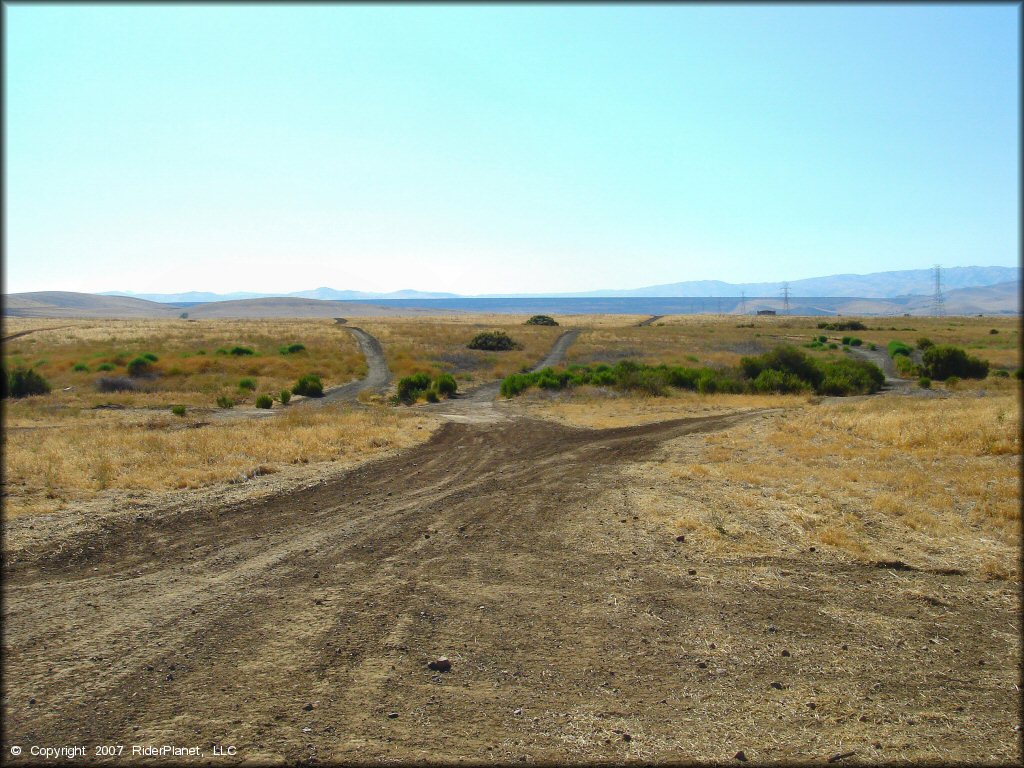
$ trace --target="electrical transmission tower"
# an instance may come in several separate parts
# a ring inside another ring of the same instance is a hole
[[[945,316],[944,302],[944,298],[941,287],[941,265],[936,264],[934,267],[934,290],[932,306],[934,316]]]
[[[784,282],[781,290],[784,304],[784,308],[783,310],[784,314],[788,315],[790,310],[789,298],[790,294],[790,285],[788,282]]]
[[[745,315],[746,313],[745,291],[741,291],[741,314]]]

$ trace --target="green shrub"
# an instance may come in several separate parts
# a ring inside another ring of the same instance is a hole
[[[990,335],[994,335],[999,334],[999,330],[994,328],[992,329],[990,329],[989,333]]]
[[[293,394],[311,397],[323,397],[323,387],[320,377],[314,374],[308,374],[299,378],[297,384],[292,389]]]
[[[272,408],[273,400],[271,396],[267,394],[260,394],[256,399],[255,404],[257,408],[264,409],[268,409]]]
[[[893,358],[896,369],[902,375],[908,377],[920,376],[922,371],[921,366],[915,365],[910,358],[904,355],[898,355]]]
[[[1010,374],[1008,370],[1002,369],[995,369],[992,373],[993,376],[1001,378],[1008,378]]]
[[[442,373],[435,379],[435,386],[438,394],[445,397],[450,397],[457,392],[457,382],[450,374]]]
[[[764,393],[792,393],[806,391],[809,387],[806,383],[793,374],[772,369],[763,369],[752,382],[752,386],[755,392]]]
[[[244,378],[240,380],[238,385],[240,389],[245,389],[251,391],[255,391],[256,387],[256,383],[255,379],[251,378]]]
[[[546,315],[535,315],[527,320],[525,324],[530,325],[556,326],[560,325],[551,317]]]
[[[467,347],[471,349],[490,351],[506,351],[521,348],[518,344],[505,333],[501,331],[488,331],[477,334],[469,343]]]
[[[279,396],[282,405],[287,405],[290,400],[291,396],[291,392],[286,389],[282,389]]]
[[[852,320],[854,321],[821,322],[817,324],[817,329],[822,329],[836,331],[846,331],[867,330],[867,327],[860,321]]]
[[[158,358],[155,354],[147,352],[142,354],[141,357],[152,362],[157,362]]]
[[[47,394],[51,391],[51,387],[44,377],[32,369],[26,369],[20,366],[4,378],[7,380],[6,395],[15,398]]]
[[[839,345],[833,342],[828,344],[828,348],[834,350],[838,349]]]
[[[235,403],[234,399],[227,395],[223,395],[218,397],[216,403],[219,408],[229,409],[234,407]]]
[[[414,402],[422,392],[426,391],[431,386],[431,378],[425,373],[420,372],[400,379],[397,385],[397,395],[400,401],[408,404]]]
[[[224,348],[218,348],[215,352],[215,354],[220,355],[227,355],[229,351]]]
[[[823,378],[822,372],[815,360],[799,349],[789,345],[784,345],[758,356],[748,356],[741,358],[740,366],[745,376],[749,379],[756,380],[761,371],[769,369],[792,374],[801,380],[816,388]]]
[[[175,405],[171,407],[171,412],[175,415],[181,417],[185,416],[186,412],[186,407],[183,405]]]
[[[894,359],[899,355],[910,357],[913,351],[911,347],[903,342],[895,340],[888,342],[887,349],[888,355]]]
[[[130,376],[137,377],[148,374],[152,369],[152,361],[145,357],[141,356],[132,359],[127,365],[127,369]]]
[[[923,389],[931,389],[931,379],[926,376],[921,376],[918,380],[919,386]]]
[[[89,366],[83,363],[77,363],[73,365],[72,370],[75,372],[89,372]]]
[[[953,375],[946,378],[946,383],[947,387],[951,388],[955,388],[959,383],[961,379],[957,376]]]
[[[852,338],[853,337],[847,336],[843,336],[841,342],[844,346],[847,346],[851,344]]]
[[[427,390],[426,389],[425,398],[428,403],[436,403],[440,401],[437,390],[433,388],[431,388]]]
[[[878,348],[877,344],[873,343],[870,344],[870,348],[872,351],[876,351],[879,349]]]
[[[853,337],[850,341],[850,346],[855,347],[860,347],[863,343],[862,339],[857,337]]]
[[[280,347],[279,351],[281,355],[293,354],[304,351],[306,349],[304,345],[300,343],[294,343],[289,345]]]
[[[822,344],[824,344],[828,341],[827,336],[823,335],[819,335],[816,340]]]
[[[922,337],[917,339],[917,347],[922,351],[933,346],[934,346],[934,342],[930,339],[926,337]]]
[[[103,371],[105,372],[114,370],[114,366],[110,363],[103,363],[97,366],[97,371]]]
[[[240,346],[235,346],[230,350],[230,354],[236,356],[244,356],[253,355],[254,351],[252,348]]]
[[[924,373],[933,379],[943,381],[952,376],[974,379],[983,379],[987,377],[989,370],[989,362],[969,355],[961,348],[946,343],[929,347],[923,354]]]

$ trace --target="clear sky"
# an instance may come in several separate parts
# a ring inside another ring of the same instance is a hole
[[[6,5],[6,290],[290,291],[316,287],[387,291],[406,287],[463,293],[573,291],[709,279],[744,282],[928,267],[1019,264],[1019,8],[1013,5],[452,6],[24,5]]]

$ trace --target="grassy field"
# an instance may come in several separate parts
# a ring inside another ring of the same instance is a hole
[[[54,388],[46,403],[70,407],[88,408],[107,403],[134,407],[213,406],[221,395],[230,397],[240,405],[251,405],[258,394],[278,394],[282,388],[293,386],[299,376],[313,372],[320,375],[326,388],[365,375],[365,363],[352,336],[331,320],[147,320],[61,321],[11,318],[5,322],[4,337],[26,331],[34,331],[4,343],[3,358],[6,371],[19,366],[34,367]],[[148,374],[134,378],[131,391],[99,392],[100,379],[117,377],[128,378],[128,363],[147,352],[157,358]],[[280,348],[302,343],[304,351],[281,355]],[[239,387],[243,379],[253,379],[255,390]],[[252,354],[231,354],[234,348],[252,349]],[[12,415],[18,419],[26,406],[19,403]]]
[[[431,322],[398,318],[360,319],[357,324],[380,340],[390,369],[396,378],[420,372],[434,376],[440,373],[450,373],[459,381],[471,385],[499,379],[533,365],[545,356],[556,338],[568,327],[532,326],[523,325],[528,316],[490,315],[448,316]],[[523,348],[510,351],[494,352],[467,349],[467,345],[478,332],[501,329]]]
[[[576,426],[604,428],[763,407],[779,408],[780,415],[739,429],[676,441],[658,461],[634,466],[630,472],[641,491],[636,504],[675,535],[685,535],[692,546],[716,556],[772,556],[813,546],[861,561],[913,560],[999,579],[1019,579],[1020,495],[1020,407],[1017,392],[991,393],[982,398],[971,392],[925,398],[896,395],[849,398],[820,398],[801,396],[677,394],[667,398],[612,396],[596,391],[582,391],[569,395],[532,394],[520,405],[532,414]]]
[[[590,364],[630,358],[646,364],[714,365],[735,366],[742,356],[759,353],[782,343],[803,344],[820,335],[825,335],[829,342],[840,344],[844,336],[857,336],[867,345],[873,343],[884,349],[889,341],[896,340],[915,345],[919,338],[927,337],[937,344],[950,343],[965,347],[972,354],[987,360],[995,367],[1010,370],[1019,366],[1019,321],[1014,318],[979,318],[961,317],[939,318],[861,318],[868,331],[830,331],[817,328],[819,323],[840,320],[845,318],[712,316],[708,315],[676,315],[663,317],[650,326],[638,327],[634,318],[623,318],[620,324],[610,323],[584,331],[568,353],[569,363]],[[829,354],[815,351],[815,356]]]

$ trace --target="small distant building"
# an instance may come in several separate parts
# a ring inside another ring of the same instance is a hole
[[[773,315],[771,316],[777,315],[776,310],[768,309],[761,310],[757,310],[757,315]]]

